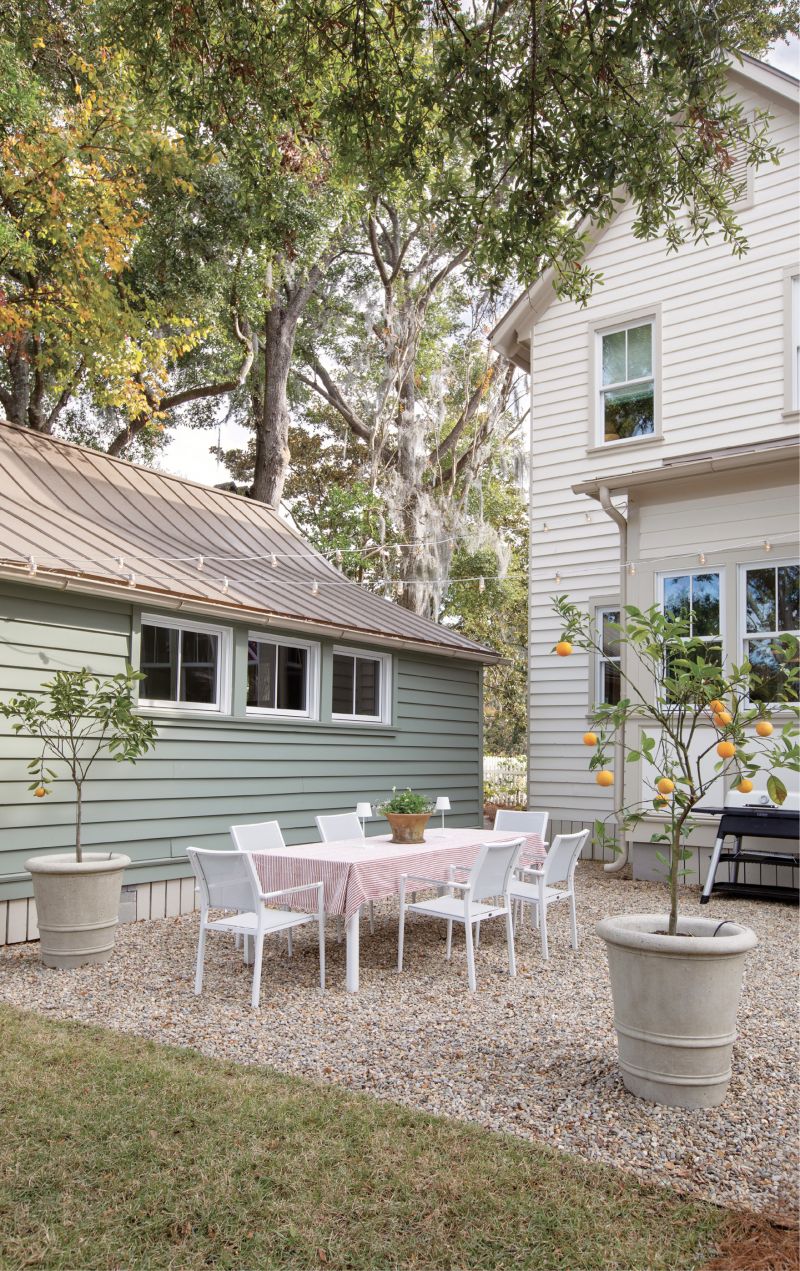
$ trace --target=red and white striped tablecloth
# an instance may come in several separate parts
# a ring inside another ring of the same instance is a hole
[[[307,883],[324,882],[325,913],[350,918],[364,903],[398,894],[401,874],[418,874],[446,880],[450,864],[470,865],[482,843],[507,842],[516,836],[507,832],[455,828],[429,829],[423,844],[401,845],[391,843],[389,835],[301,845],[253,854],[253,860],[265,892],[270,892]],[[539,864],[546,856],[545,845],[540,835],[528,835],[519,863]],[[298,907],[312,909],[314,903],[310,896],[307,904],[302,896],[294,898]]]

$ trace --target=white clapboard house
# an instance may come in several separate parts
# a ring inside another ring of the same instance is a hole
[[[605,657],[559,659],[550,653],[558,632],[550,597],[563,592],[598,615],[616,619],[623,603],[672,605],[684,596],[703,603],[708,639],[721,644],[726,658],[767,656],[769,635],[798,628],[798,342],[800,338],[798,82],[790,76],[750,58],[730,67],[730,86],[748,109],[767,108],[772,136],[783,152],[780,163],[749,170],[742,160],[742,194],[736,207],[750,246],[745,256],[736,258],[721,237],[668,254],[663,241],[639,241],[633,234],[634,211],[626,204],[604,229],[589,233],[588,264],[603,277],[585,308],[557,296],[547,272],[520,296],[493,332],[493,344],[531,374],[530,806],[548,808],[557,828],[586,824],[613,811],[614,791],[601,791],[587,769],[587,752],[581,741],[590,705],[619,694],[618,651],[609,639]],[[643,825],[630,846],[636,876],[651,877],[658,869],[650,839],[653,826]],[[631,763],[624,775],[628,800],[644,778]],[[699,850],[693,863],[702,878],[707,851]],[[710,830],[694,840],[707,849]]]

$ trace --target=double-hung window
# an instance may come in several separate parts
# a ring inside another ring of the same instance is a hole
[[[596,610],[596,624],[601,651],[596,658],[596,670],[595,701],[597,705],[616,705],[620,700],[621,677],[620,672],[620,656],[621,652],[619,627],[620,619],[620,609],[603,607]]]
[[[248,643],[247,684],[247,709],[249,713],[282,715],[309,718],[318,717],[319,646],[305,641],[276,641],[251,633]]]
[[[333,654],[332,718],[342,720],[389,723],[391,718],[391,658],[387,655],[366,653],[358,650],[336,647]]]
[[[670,618],[681,621],[685,627],[683,638],[702,640],[706,647],[705,660],[715,666],[722,666],[723,648],[721,617],[721,574],[715,570],[664,575],[662,579],[662,605],[664,613]],[[669,664],[666,669],[669,675]]]
[[[751,693],[752,700],[761,703],[775,703],[781,699],[786,677],[786,671],[776,637],[788,633],[800,638],[800,565],[793,563],[744,567],[744,652],[760,682]]]
[[[639,319],[614,329],[597,332],[597,362],[599,367],[598,402],[598,442],[603,444],[619,442],[651,436],[656,432],[654,353],[655,333],[655,319]]]
[[[199,624],[190,624],[159,616],[143,615],[141,622],[140,653],[140,669],[144,676],[139,688],[139,705],[147,707],[162,707],[221,713],[229,711],[230,633],[228,629]]]

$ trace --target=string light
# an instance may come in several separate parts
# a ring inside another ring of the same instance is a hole
[[[485,579],[481,576],[478,581],[478,589],[479,593],[483,593],[485,590]]]
[[[222,580],[221,589],[224,595],[229,591],[229,579],[225,575]]]
[[[706,555],[702,550],[699,554],[698,560],[700,565],[703,566],[706,564]]]
[[[400,544],[395,544],[395,557],[398,561],[402,559],[402,549]]]
[[[585,520],[587,524],[591,524],[592,522],[592,518],[591,514],[587,511],[585,514]]]
[[[337,565],[341,565],[343,560],[343,554],[341,549],[337,549],[335,553],[335,560]]]
[[[121,571],[123,571],[125,564],[123,556],[116,556],[116,562],[117,568]]]
[[[202,571],[204,567],[204,558],[201,554],[197,559],[197,567],[198,571]]]
[[[555,583],[557,586],[561,584],[561,575],[559,571],[557,571],[555,575]]]
[[[627,563],[627,569],[628,575],[632,577],[636,575],[636,565],[633,561]]]
[[[315,596],[319,594],[319,585],[316,579],[312,581],[311,594]]]
[[[128,575],[127,582],[128,586],[132,588],[136,586],[136,577],[135,573],[131,572]]]
[[[396,587],[396,593],[398,597],[402,597],[404,593],[404,584],[403,580],[398,580]]]
[[[550,532],[550,528],[549,524],[545,522],[542,527],[542,532],[544,533],[548,533]]]
[[[276,555],[273,551],[270,556],[270,563],[272,568],[277,568],[278,564],[278,560]]]
[[[763,546],[765,553],[769,553],[772,549],[772,545],[769,540],[765,540]]]
[[[32,555],[27,556],[27,561],[28,567],[27,572],[31,575],[35,575],[37,571],[37,565],[35,559]]]

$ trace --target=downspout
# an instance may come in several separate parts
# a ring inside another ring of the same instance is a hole
[[[614,860],[603,865],[605,872],[616,873],[622,870],[628,862],[629,850],[627,836],[621,832],[624,818],[623,810],[625,803],[624,781],[625,775],[625,728],[624,723],[617,733],[614,750],[614,764],[618,779],[614,787],[614,815],[617,826],[618,836],[622,840],[620,853]],[[608,487],[602,486],[598,488],[597,498],[604,511],[617,525],[619,534],[620,568],[620,617],[622,618],[627,603],[628,525],[627,518],[613,505]],[[624,644],[621,648],[621,661],[624,656]]]

